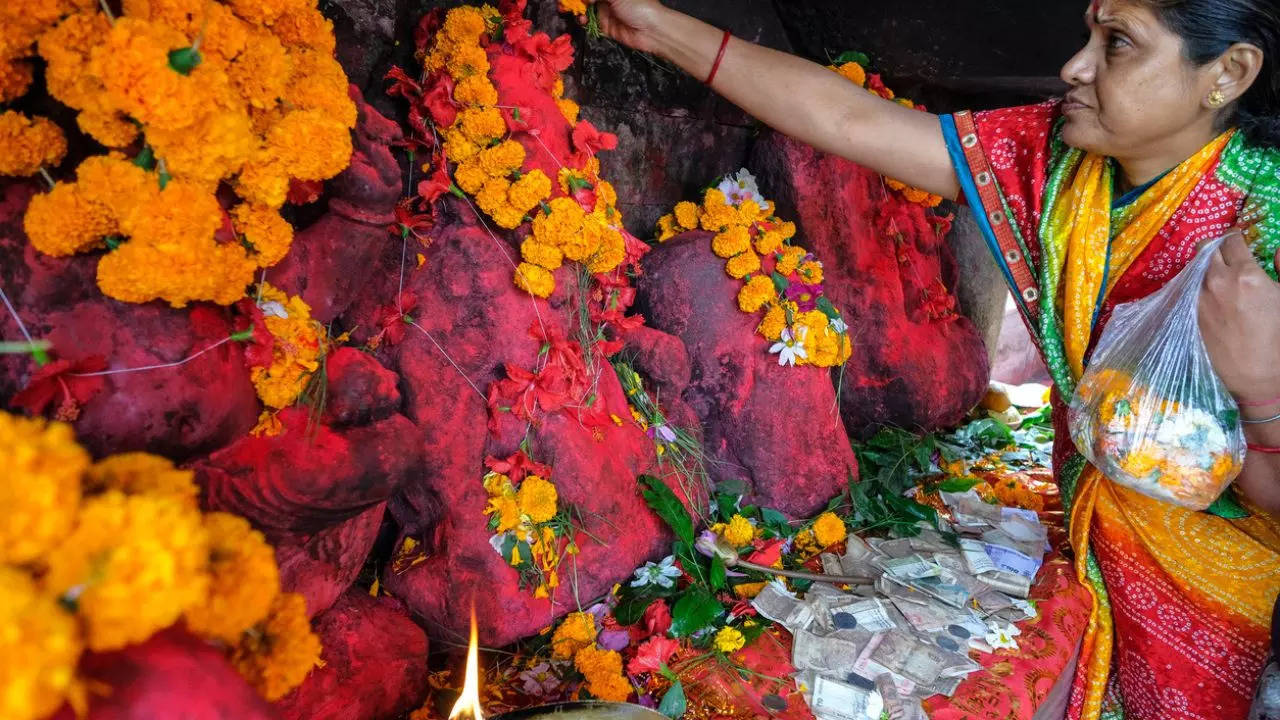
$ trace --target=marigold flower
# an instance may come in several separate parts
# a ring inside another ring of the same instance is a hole
[[[517,499],[523,514],[528,516],[533,523],[545,523],[553,518],[557,510],[557,491],[554,484],[536,475],[530,475],[521,482],[517,494]]]
[[[581,650],[594,644],[597,633],[594,617],[590,613],[584,612],[574,612],[568,614],[554,633],[551,642],[553,658],[564,660],[572,659]]]
[[[588,271],[594,274],[605,273],[613,270],[626,259],[626,245],[621,233],[610,227],[603,235],[597,250],[588,263]]]
[[[321,330],[311,317],[309,305],[298,296],[290,296],[264,282],[260,288],[262,303],[275,303],[278,311],[265,315],[265,325],[274,338],[271,366],[263,367],[259,366],[251,369],[250,376],[259,397],[267,407],[279,409],[291,405],[306,387],[311,375],[319,366],[319,356],[324,352]]]
[[[508,200],[515,209],[523,213],[527,213],[548,197],[551,191],[551,180],[539,169],[533,169],[511,184],[508,194]]]
[[[473,157],[455,167],[454,176],[456,184],[464,191],[473,195],[479,192],[484,185],[489,179],[489,175],[482,169],[477,158]]]
[[[123,15],[169,26],[192,38],[200,31],[203,24],[206,6],[213,4],[202,0],[122,0]]]
[[[75,184],[78,194],[90,202],[103,207],[112,219],[112,233],[143,201],[153,201],[160,192],[157,176],[152,172],[146,171],[127,159],[120,152],[112,152],[106,155],[92,156],[84,160],[76,170],[77,180]]]
[[[303,48],[299,48],[287,52],[292,64],[292,73],[285,88],[284,99],[287,105],[299,110],[316,110],[348,129],[354,128],[358,117],[356,106],[349,96],[349,81],[341,66],[330,53]]]
[[[272,107],[284,95],[291,78],[293,57],[275,36],[265,31],[257,31],[247,38],[243,49],[227,67],[227,76],[238,93],[249,105],[259,108]]]
[[[783,330],[786,329],[786,313],[784,307],[776,304],[770,306],[762,320],[757,330],[762,336],[771,341],[776,341],[780,339]]]
[[[848,62],[837,67],[831,68],[836,72],[860,87],[864,86],[867,79],[866,72],[858,62]]]
[[[575,665],[586,678],[589,692],[598,699],[608,702],[625,702],[634,689],[622,674],[622,663],[620,654],[615,651],[587,647],[579,651],[575,656]]]
[[[741,649],[745,644],[745,638],[739,629],[731,627],[724,627],[719,630],[714,637],[713,644],[716,650],[726,654],[734,652]]]
[[[6,60],[0,59],[0,103],[9,102],[20,97],[25,94],[32,81],[33,76],[30,62],[18,60]]]
[[[674,216],[679,225],[684,229],[689,230],[693,230],[698,228],[700,213],[700,208],[695,203],[687,201],[683,201],[676,204],[674,211]]]
[[[704,193],[703,206],[709,212],[726,205],[726,197],[722,191],[716,188],[709,188]]]
[[[548,203],[549,212],[543,212],[535,216],[533,223],[533,235],[541,242],[561,247],[573,236],[580,235],[586,214],[576,201],[568,197],[556,197]]]
[[[668,214],[661,216],[658,220],[658,235],[657,239],[659,243],[666,242],[675,236],[679,232],[678,224],[673,214]]]
[[[833,513],[828,511],[821,514],[815,521],[813,528],[817,543],[824,548],[843,541],[847,538],[847,529],[843,520]]]
[[[807,253],[804,249],[796,246],[785,246],[781,252],[775,266],[775,271],[781,275],[788,276],[798,268],[800,262]]]
[[[146,495],[170,497],[189,507],[196,508],[199,489],[195,483],[193,471],[176,468],[170,459],[143,452],[129,452],[110,456],[99,461],[89,468],[84,477],[84,490],[86,494],[96,494],[114,489],[127,495]]]
[[[513,140],[507,140],[496,145],[486,148],[479,153],[479,165],[490,177],[506,177],[521,166],[525,159],[525,150],[522,144]]]
[[[278,19],[280,15],[289,10],[307,6],[311,0],[227,0],[227,3],[239,17],[249,23],[257,25],[270,25]]]
[[[499,227],[510,230],[519,227],[525,220],[525,214],[513,206],[509,203],[505,201],[491,210],[491,216]]]
[[[103,145],[109,148],[122,148],[132,144],[139,134],[139,127],[118,111],[108,111],[84,110],[77,115],[77,124],[82,131]]]
[[[511,183],[504,177],[490,177],[475,195],[477,205],[488,214],[492,216],[497,208],[508,204],[508,193]]]
[[[335,176],[349,165],[352,149],[351,135],[347,125],[323,111],[314,109],[290,111],[270,131],[267,138],[268,151],[277,158],[285,172],[292,177],[303,180],[325,180]]]
[[[781,249],[783,243],[781,233],[775,229],[765,229],[759,231],[755,239],[754,244],[755,250],[762,255],[769,255],[774,253]]]
[[[48,119],[41,117],[30,118],[15,111],[0,112],[0,175],[28,176],[37,173],[42,166],[55,167],[60,163],[66,152],[66,141],[60,128]]]
[[[208,3],[205,13],[205,22],[200,49],[203,58],[202,63],[209,63],[225,67],[230,61],[237,57],[244,48],[251,29],[249,25],[237,17],[228,6],[220,3]],[[280,27],[272,28],[282,41]]]
[[[732,206],[727,205],[722,202],[714,202],[709,200],[704,206],[704,211],[700,218],[700,224],[703,229],[714,232],[718,232],[728,227],[740,224],[738,210]],[[713,192],[719,194],[722,199],[724,195],[717,190],[710,190],[708,194],[709,198]]]
[[[76,184],[59,182],[51,191],[33,196],[24,216],[24,228],[34,248],[40,252],[56,257],[73,255],[99,245],[103,237],[113,232],[116,224],[105,208],[89,201],[80,193]]]
[[[450,75],[456,79],[464,79],[471,76],[487,74],[490,69],[490,65],[486,51],[477,45],[470,45],[454,48],[445,61],[445,65]]]
[[[745,251],[731,258],[726,265],[726,271],[732,277],[740,279],[750,274],[758,272],[761,267],[759,257],[749,247]]]
[[[763,209],[754,200],[745,200],[737,207],[738,223],[745,226],[749,226],[758,220],[763,218]]]
[[[616,190],[610,182],[604,180],[600,180],[595,184],[595,189],[597,197],[597,202],[594,210],[599,211],[609,208],[615,207],[617,202],[617,195]]]
[[[778,229],[783,240],[789,240],[795,236],[796,232],[796,226],[794,222],[790,221],[787,221],[780,224]]]
[[[274,598],[268,616],[250,631],[241,635],[240,644],[232,651],[231,660],[239,672],[267,701],[275,701],[299,685],[320,661],[322,647],[319,639],[312,630],[306,611],[306,602],[302,595],[295,593],[281,593]]]
[[[307,5],[285,10],[271,26],[271,30],[287,48],[308,48],[327,55],[333,55],[336,45],[332,22],[313,6]]]
[[[454,100],[463,106],[492,106],[498,104],[498,96],[497,91],[486,75],[481,74],[468,77],[458,82],[454,89],[453,96]]]
[[[532,237],[524,239],[521,245],[521,255],[525,261],[549,270],[555,270],[562,264],[563,254],[558,248],[538,241]]]
[[[230,304],[243,297],[245,287],[252,281],[256,266],[239,245],[219,244],[210,237],[204,240],[193,239],[186,244],[169,248],[131,241],[102,257],[97,268],[98,285],[104,294],[124,302],[144,302],[163,298],[174,307],[183,307],[191,301],[206,300],[223,305]]]
[[[741,226],[733,226],[716,235],[713,239],[712,244],[713,253],[722,258],[731,258],[750,250],[750,239],[747,229]]]
[[[0,484],[0,506],[5,507],[5,522],[0,524],[0,563],[23,564],[37,560],[71,532],[81,495],[80,478],[90,461],[89,454],[77,444],[70,425],[47,421],[42,418],[25,418],[0,411],[0,465],[6,469]]]
[[[455,45],[470,44],[476,44],[487,29],[484,17],[479,9],[471,6],[461,6],[450,10],[447,14],[441,30],[442,37]]]
[[[544,298],[549,297],[555,288],[554,278],[549,270],[528,262],[521,262],[515,272],[514,282],[517,287],[533,295]]]
[[[488,472],[483,479],[483,485],[487,492],[491,497],[502,496],[515,497],[515,490],[508,476],[504,474],[495,472]]]
[[[482,146],[506,134],[506,125],[499,110],[493,107],[468,108],[461,111],[458,115],[457,125],[467,139]]]
[[[72,14],[40,37],[38,47],[40,56],[46,61],[46,86],[51,96],[70,107],[83,110],[92,109],[103,111],[114,109],[106,102],[105,91],[100,78],[88,71],[90,50],[111,30],[107,17],[96,9]]]
[[[485,512],[486,515],[496,517],[498,521],[493,530],[498,534],[502,534],[517,528],[522,521],[519,505],[514,495],[503,495],[490,496]],[[513,565],[517,563],[513,559]]]
[[[766,304],[776,298],[776,290],[771,279],[764,275],[755,275],[740,290],[738,296],[738,304],[741,311],[753,314]]]
[[[268,267],[282,260],[288,252],[293,239],[293,228],[275,209],[262,205],[243,203],[234,207],[231,213],[235,230],[242,235],[253,247],[254,252],[253,259],[259,267]]]
[[[563,118],[571,125],[576,125],[578,121],[580,110],[579,104],[572,100],[566,98],[556,99],[556,104]]]
[[[258,140],[253,133],[249,117],[243,110],[221,112],[208,112],[187,127],[177,130],[158,128],[147,128],[146,136],[158,156],[165,160],[168,172],[175,178],[191,181],[213,193],[220,181],[241,169],[257,147]]]
[[[562,98],[564,94],[565,88],[563,77],[557,76],[552,86],[551,93],[552,97],[556,99]]]
[[[191,77],[182,75],[170,66],[168,58],[170,52],[187,46],[189,42],[182,33],[168,26],[127,17],[117,19],[103,38],[94,44],[90,54],[89,72],[101,79],[112,103],[145,125],[171,129],[186,127],[194,118],[194,109],[200,107],[200,89]]]
[[[477,155],[480,151],[480,146],[470,141],[457,126],[444,131],[444,149],[447,159],[455,163],[463,163]]]
[[[806,283],[812,285],[822,284],[823,280],[823,269],[821,263],[812,260],[804,262],[800,265],[797,271],[801,278]]]
[[[82,650],[82,643],[74,618],[56,603],[54,598],[40,591],[30,576],[18,569],[0,565],[0,586],[5,590],[0,595],[0,677],[4,677],[6,692],[0,694],[0,715],[11,720],[37,720],[48,716],[58,710],[74,687],[76,666]]]
[[[281,163],[269,152],[260,152],[243,166],[234,184],[235,192],[242,198],[249,202],[277,209],[283,205],[287,197],[289,178]]]
[[[742,547],[749,544],[755,538],[755,528],[748,519],[741,515],[735,514],[723,529],[722,536],[725,540],[735,547]]]
[[[46,589],[74,605],[84,624],[89,648],[96,651],[113,650],[148,639],[153,633],[174,623],[187,608],[203,600],[209,581],[207,572],[208,548],[199,510],[172,497],[157,495],[127,495],[115,490],[84,500],[75,529],[48,558],[48,571],[43,580]]]
[[[577,15],[585,15],[587,11],[586,6],[583,0],[559,0],[558,7],[560,12],[571,13]]]
[[[247,520],[227,513],[215,512],[204,515],[204,526],[208,535],[210,584],[208,594],[204,601],[187,609],[185,616],[187,627],[198,634],[234,644],[244,632],[265,619],[280,588],[274,549],[267,542],[262,533],[252,528]]]

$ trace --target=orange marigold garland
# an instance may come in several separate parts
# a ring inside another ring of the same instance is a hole
[[[170,460],[140,452],[110,456],[92,465],[67,424],[0,413],[0,462],[9,472],[0,475],[0,496],[5,502],[7,535],[0,541],[0,674],[9,684],[0,697],[0,716],[40,720],[69,702],[82,716],[89,698],[75,672],[82,650],[109,651],[145,641],[157,632],[184,619],[190,631],[225,644],[238,669],[270,700],[297,686],[319,657],[319,641],[310,628],[300,596],[281,595],[273,548],[243,518],[223,513],[200,513],[192,471],[177,469]]]
[[[83,171],[71,190],[59,184],[47,199],[33,201],[24,223],[36,249],[61,256],[108,248],[99,264],[98,283],[105,295],[133,303],[161,299],[178,308],[200,299],[228,305],[242,297],[256,270],[280,262],[292,241],[292,229],[274,213],[285,202],[290,181],[321,181],[334,176],[348,165],[356,111],[344,72],[333,57],[332,27],[309,0],[262,4],[254,2],[123,2],[123,14],[113,19],[88,0],[54,0],[38,10],[36,20],[20,22],[0,40],[0,48],[18,47],[16,58],[37,48],[46,65],[46,89],[56,99],[79,112],[77,125],[104,146],[128,151],[132,157],[109,155],[118,164],[135,163],[151,188],[132,197],[117,192],[113,201],[92,197],[103,177],[86,178]],[[65,145],[58,130],[44,121],[6,113],[0,123],[1,174],[30,174],[59,162]],[[215,195],[225,183],[248,203],[229,210],[236,222],[226,223],[227,210]],[[13,85],[12,70],[0,73],[0,92]]]

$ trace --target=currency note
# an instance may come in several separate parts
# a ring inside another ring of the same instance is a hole
[[[986,551],[984,543],[976,540],[966,538],[960,540],[961,554],[967,571],[975,576],[1000,569]]]
[[[881,567],[885,573],[897,579],[908,580],[937,576],[941,570],[936,565],[918,554],[912,554],[901,558],[877,559],[873,561]]]
[[[1039,559],[1027,555],[1017,549],[986,543],[980,543],[995,570],[1020,575],[1032,580],[1038,572],[1041,564]],[[981,571],[974,574],[981,575]]]
[[[878,692],[860,688],[824,677],[818,676],[814,683],[810,708],[818,718],[827,718],[831,720],[878,720],[884,710],[883,702]]]
[[[853,617],[856,622],[856,628],[875,633],[891,630],[897,627],[888,611],[885,600],[874,598],[838,606],[831,607],[831,614],[843,613]]]

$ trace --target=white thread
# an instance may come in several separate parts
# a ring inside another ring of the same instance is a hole
[[[185,364],[233,340],[234,339],[229,336],[180,361],[131,368],[83,373],[67,373],[72,377],[92,377],[131,373],[155,369],[161,369],[175,367]]]

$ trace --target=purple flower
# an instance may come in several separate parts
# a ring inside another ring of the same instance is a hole
[[[600,647],[606,650],[620,651],[626,648],[630,643],[630,633],[625,630],[606,630],[601,631],[596,639]]]
[[[796,303],[798,308],[801,312],[807,312],[816,309],[816,302],[822,295],[823,290],[821,285],[812,285],[799,282],[790,282],[785,292],[787,299]]]
[[[526,694],[533,696],[544,696],[556,690],[562,682],[549,663],[543,662],[519,674],[517,678],[523,682],[522,689]]]

